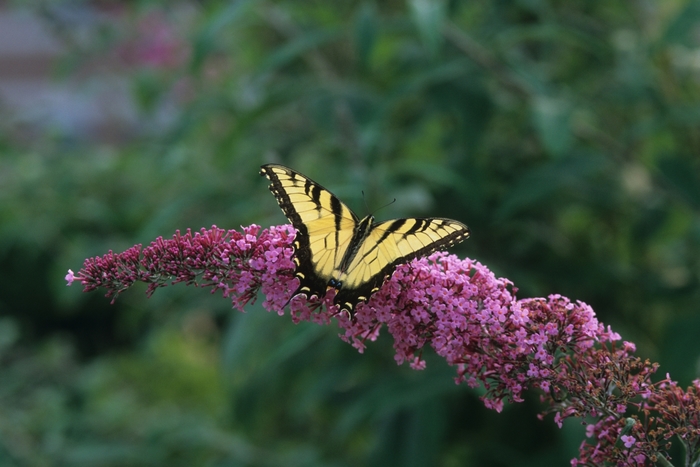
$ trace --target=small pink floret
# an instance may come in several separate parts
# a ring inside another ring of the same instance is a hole
[[[636,440],[633,436],[626,435],[622,435],[621,438],[626,448],[630,448],[635,444]]]
[[[66,286],[67,285],[68,286],[72,285],[72,284],[76,278],[73,271],[70,269],[69,268],[68,273],[65,277],[65,279],[67,282]]]

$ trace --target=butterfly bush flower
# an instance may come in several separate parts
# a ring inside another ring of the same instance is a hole
[[[541,417],[551,413],[559,428],[567,417],[588,422],[585,439],[571,465],[648,466],[667,462],[672,438],[681,441],[688,454],[685,464],[694,466],[700,456],[700,380],[684,391],[668,377],[655,383],[651,381],[658,365],[634,356],[635,346],[599,321],[589,305],[554,294],[546,298],[516,299],[516,288],[508,279],[498,278],[482,263],[438,252],[400,266],[367,303],[360,303],[352,317],[332,304],[334,294],[331,289],[324,298],[289,295],[298,287],[292,259],[295,230],[288,225],[263,229],[255,224],[238,231],[214,227],[197,232],[176,233],[171,239],[158,238],[147,247],[137,245],[125,251],[87,259],[78,274],[68,271],[67,282],[81,281],[86,292],[102,288],[112,300],[136,282],[146,282],[149,296],[159,287],[181,282],[218,291],[241,311],[262,292],[264,309],[282,314],[289,303],[293,320],[329,324],[334,317],[343,331],[340,337],[362,352],[368,342],[376,340],[383,326],[393,338],[396,362],[418,370],[426,367],[421,353],[429,346],[456,369],[455,381],[474,387],[481,385],[486,389],[482,399],[486,406],[500,412],[506,403],[522,401],[525,390],[538,389],[546,408]]]

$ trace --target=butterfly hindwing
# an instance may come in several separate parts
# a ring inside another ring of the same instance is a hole
[[[270,189],[285,214],[297,231],[297,236],[294,242],[296,273],[301,283],[292,296],[301,293],[323,297],[329,287],[336,288],[335,303],[351,312],[360,301],[367,301],[397,266],[418,256],[425,255],[460,242],[469,236],[468,226],[454,220],[441,218],[399,219],[376,223],[371,215],[360,221],[354,213],[334,195],[320,185],[292,169],[276,164],[268,164],[261,167],[261,173],[271,181]]]
[[[354,305],[353,296],[365,300],[382,285],[387,276],[392,274],[397,265],[405,263],[416,257],[426,255],[443,248],[449,247],[466,239],[469,235],[469,230],[464,224],[450,219],[436,218],[408,218],[375,223],[347,269],[343,286],[337,294],[335,299],[342,305]]]

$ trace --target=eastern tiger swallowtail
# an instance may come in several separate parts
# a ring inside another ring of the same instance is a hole
[[[373,216],[369,215],[361,220],[331,192],[302,174],[284,166],[275,164],[266,164],[261,167],[261,173],[271,181],[269,188],[276,198],[282,210],[297,231],[297,235],[294,242],[296,271],[300,284],[292,296],[302,293],[309,297],[315,295],[322,299],[330,287],[336,289],[334,303],[352,314],[355,306],[361,301],[366,301],[383,283],[387,276],[392,274],[396,266],[412,259],[458,243],[469,237],[468,226],[454,220],[441,218],[415,218],[397,219],[376,223]]]

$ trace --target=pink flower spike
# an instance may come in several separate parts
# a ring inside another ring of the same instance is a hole
[[[352,317],[332,303],[335,292],[332,288],[324,297],[290,296],[299,284],[294,276],[293,243],[296,232],[288,225],[265,229],[253,224],[240,230],[205,229],[175,233],[170,239],[157,238],[147,246],[136,245],[119,254],[110,251],[102,256],[87,259],[77,274],[70,269],[65,277],[68,286],[78,279],[86,292],[101,288],[112,301],[136,282],[147,283],[149,296],[159,288],[181,282],[219,292],[241,311],[261,294],[264,309],[283,315],[288,308],[293,322],[310,321],[324,326],[335,320],[340,330],[339,337],[363,353],[382,331],[392,336],[395,361],[420,371],[428,364],[423,352],[432,350],[455,369],[455,383],[481,388],[483,405],[500,413],[506,403],[521,402],[528,389],[538,390],[549,414],[560,428],[568,417],[591,421],[574,465],[641,465],[665,455],[670,438],[681,440],[689,451],[700,445],[700,380],[684,390],[668,376],[657,383],[653,378],[659,365],[635,356],[636,346],[599,321],[590,305],[555,294],[542,298],[517,299],[515,286],[506,278],[497,278],[483,263],[440,252],[400,265],[367,302],[358,304]]]

